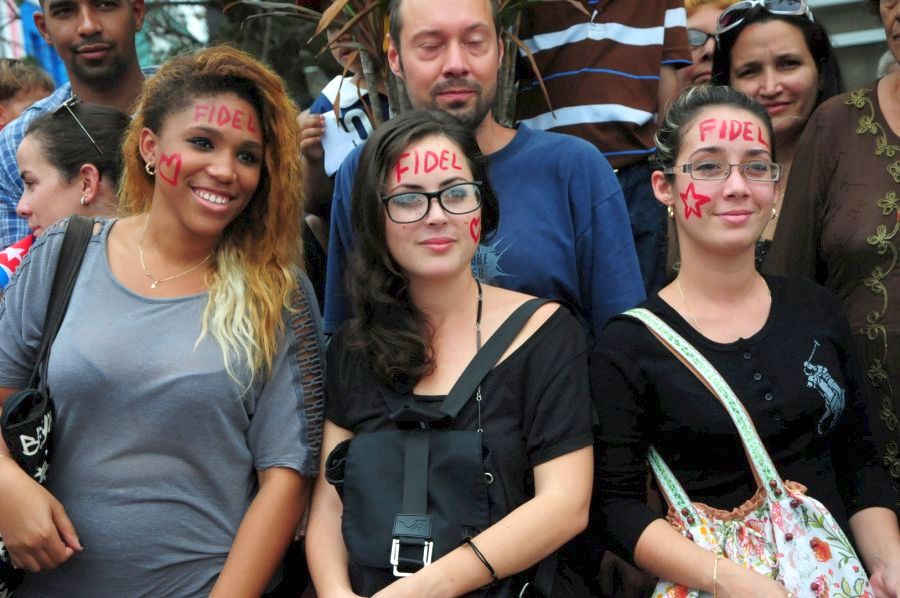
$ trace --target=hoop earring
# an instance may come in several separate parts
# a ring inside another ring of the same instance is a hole
[[[82,195],[80,198],[80,203],[82,206],[86,206],[88,205],[87,198],[86,194],[82,194]]]
[[[774,205],[773,206],[772,211],[771,220],[775,220],[777,218],[778,214],[776,209]]]
[[[673,219],[674,219],[674,208],[671,204],[667,206],[667,214],[668,218]]]
[[[155,176],[156,172],[156,166],[149,162],[145,164],[145,170],[147,174],[151,176]]]

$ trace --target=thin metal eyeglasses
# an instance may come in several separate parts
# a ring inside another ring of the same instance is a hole
[[[746,12],[756,6],[762,6],[769,14],[795,16],[805,15],[811,21],[815,21],[806,0],[743,0],[733,4],[724,10],[717,19],[716,36],[717,42],[720,35],[732,29],[742,23]]]
[[[705,45],[709,39],[715,40],[716,35],[713,33],[708,33],[699,29],[689,28],[687,30],[688,45],[691,47],[700,47]]]
[[[424,219],[430,210],[432,201],[436,199],[444,212],[450,214],[459,215],[472,212],[481,207],[481,181],[457,183],[433,192],[417,191],[402,192],[381,198],[390,219],[394,222],[400,224],[408,224]]]
[[[103,155],[103,151],[82,123],[73,110],[74,107],[82,103],[82,100],[77,96],[73,95],[61,104],[54,112],[54,114],[59,113],[61,110],[66,109],[87,137],[98,153],[101,157]]]
[[[663,170],[664,174],[689,173],[693,180],[723,180],[728,178],[731,174],[733,167],[737,167],[740,174],[748,181],[763,182],[774,182],[780,179],[782,171],[782,165],[778,163],[765,161],[753,161],[737,164],[730,164],[725,162],[713,160],[705,160],[669,167]]]

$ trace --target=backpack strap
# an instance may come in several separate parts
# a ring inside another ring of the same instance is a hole
[[[29,385],[30,389],[39,384],[41,390],[46,391],[47,370],[50,350],[64,318],[79,272],[82,261],[93,232],[94,219],[71,215],[68,220],[54,275],[48,303],[41,343],[38,350],[36,362]]]
[[[510,315],[475,356],[463,372],[439,408],[452,419],[456,417],[462,408],[473,395],[483,380],[518,335],[531,316],[543,305],[550,301],[547,299],[534,298],[525,302]]]

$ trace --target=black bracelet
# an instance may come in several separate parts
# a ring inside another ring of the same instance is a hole
[[[494,569],[484,555],[472,541],[471,538],[465,538],[464,542],[470,546],[480,561],[482,562],[489,572],[491,576],[493,582],[500,581]]]

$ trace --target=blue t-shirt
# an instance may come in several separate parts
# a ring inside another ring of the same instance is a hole
[[[520,124],[513,140],[505,147],[489,156],[489,172],[491,183],[500,203],[500,221],[498,229],[488,244],[480,246],[472,264],[476,277],[487,283],[536,296],[560,300],[571,305],[587,329],[596,336],[610,317],[641,302],[645,295],[624,200],[618,181],[608,162],[592,144],[572,136],[534,130]],[[345,287],[345,265],[354,243],[350,217],[350,192],[362,148],[356,148],[343,163],[336,176],[332,210],[325,304],[325,331],[331,334],[352,314]]]

